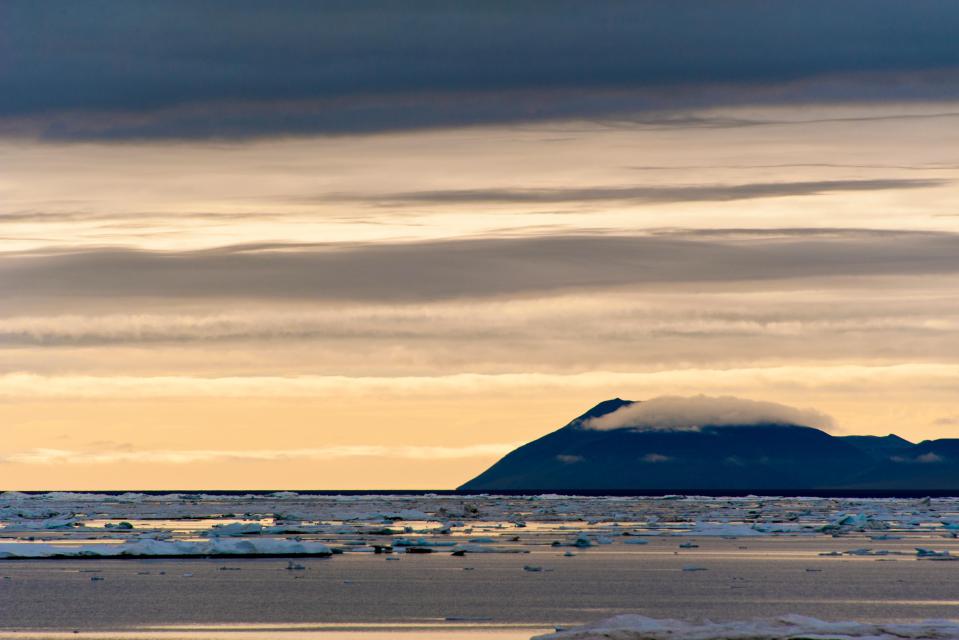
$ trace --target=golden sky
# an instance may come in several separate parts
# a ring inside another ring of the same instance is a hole
[[[959,154],[959,103],[936,75],[917,90],[899,74],[845,78],[838,67],[799,83],[752,85],[744,97],[733,83],[651,96],[643,89],[560,88],[556,94],[506,97],[402,94],[397,118],[429,108],[433,124],[324,130],[326,120],[284,131],[291,114],[341,114],[329,95],[231,102],[225,94],[150,106],[55,105],[36,70],[37,96],[52,101],[43,109],[0,102],[0,483],[3,489],[211,488],[454,488],[512,448],[562,425],[601,400],[617,396],[638,401],[664,394],[731,395],[815,408],[834,417],[842,433],[895,433],[910,439],[950,437],[959,430]],[[191,133],[219,118],[257,121],[266,129],[241,134]],[[513,99],[533,116],[501,115]],[[473,114],[490,99],[495,118]],[[136,82],[119,77],[106,93]],[[10,87],[31,78],[10,74]],[[584,95],[603,104],[580,107]]]

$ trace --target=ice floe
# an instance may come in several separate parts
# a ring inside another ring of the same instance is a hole
[[[619,615],[591,625],[538,636],[533,640],[672,640],[678,638],[685,640],[787,640],[800,638],[822,640],[888,640],[929,639],[946,640],[959,639],[959,623],[950,621],[927,621],[915,623],[869,624],[851,621],[831,622],[803,616],[793,615],[770,619],[716,623],[712,622],[696,623],[667,619],[655,619],[639,615]]]
[[[249,543],[241,554],[299,553],[292,545],[324,545],[334,553],[363,553],[392,551],[474,553],[537,551],[550,547],[568,547],[590,555],[611,549],[633,553],[657,553],[692,540],[710,549],[721,539],[752,538],[817,538],[833,546],[810,548],[810,557],[825,550],[845,559],[907,553],[918,560],[959,558],[959,498],[937,498],[928,500],[742,496],[738,497],[678,496],[655,497],[538,495],[319,495],[290,492],[253,494],[129,493],[119,495],[62,492],[34,493],[0,493],[0,542],[9,557],[50,557],[40,545],[53,545],[54,555],[121,554],[121,550],[163,542],[189,549],[172,555],[221,553],[207,548],[230,549],[241,543]],[[948,552],[941,554],[918,554],[912,547]],[[878,540],[889,549],[871,550]]]
[[[100,558],[121,557],[166,557],[221,556],[227,555],[242,556],[290,556],[294,555],[329,556],[334,552],[326,545],[318,542],[267,539],[251,540],[213,539],[206,541],[165,541],[150,539],[144,539],[116,544],[95,544],[79,545],[32,543],[0,543],[0,558],[96,557]]]

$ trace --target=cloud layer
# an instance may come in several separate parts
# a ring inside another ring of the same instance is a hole
[[[581,427],[596,430],[630,429],[637,430],[695,430],[707,426],[728,427],[773,424],[806,426],[827,430],[835,429],[835,424],[831,417],[812,409],[800,409],[772,402],[763,402],[728,396],[714,397],[699,395],[690,397],[674,396],[663,396],[625,406],[609,414],[585,422]]]
[[[823,0],[676,4],[651,1],[598,4],[525,2],[485,5],[301,2],[250,3],[170,2],[149,6],[118,1],[32,3],[14,0],[0,8],[5,37],[0,43],[0,130],[64,139],[239,138],[261,135],[358,132],[562,118],[627,118],[636,113],[717,104],[956,97],[956,83],[943,80],[959,63],[954,37],[959,25],[959,8],[945,0],[853,0],[839,5]]]
[[[62,252],[48,251],[0,256],[0,297],[10,300],[17,298],[217,298],[343,300],[402,302],[511,295],[592,287],[652,287],[668,284],[699,283],[716,286],[743,281],[766,282],[832,277],[933,275],[959,272],[959,234],[943,232],[907,232],[840,229],[718,230],[671,232],[648,235],[571,235],[481,238],[445,241],[338,246],[283,244],[248,245],[199,251],[159,252],[111,248]]]

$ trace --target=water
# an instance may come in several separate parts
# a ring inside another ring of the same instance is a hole
[[[436,640],[514,640],[623,613],[636,613],[658,618],[734,620],[798,613],[833,620],[906,622],[932,618],[959,618],[959,562],[917,559],[916,546],[959,554],[959,542],[942,523],[957,519],[959,501],[786,499],[668,500],[645,498],[544,499],[480,497],[310,497],[129,500],[125,503],[62,496],[49,499],[17,498],[0,507],[8,526],[0,532],[16,545],[40,541],[113,544],[148,533],[195,540],[214,524],[235,521],[274,524],[278,513],[298,512],[315,530],[302,536],[345,550],[329,559],[297,558],[303,570],[289,570],[284,558],[0,560],[0,636],[23,638],[93,637],[127,639],[304,638],[323,640],[375,640],[399,635]],[[491,538],[484,546],[521,553],[474,553],[452,557],[449,547],[436,547],[434,553],[382,555],[357,551],[401,537],[368,533],[387,525],[431,542]],[[752,537],[699,536],[694,532],[744,526],[785,531]],[[70,517],[82,526],[50,531],[34,530],[51,512]],[[584,530],[595,541],[609,541],[584,549],[567,546]],[[628,544],[627,532],[643,532],[647,545]],[[121,520],[134,522],[133,532],[103,527]],[[856,514],[852,525],[832,526],[848,513]],[[883,555],[849,555],[862,547]],[[402,509],[410,520],[394,520]],[[21,517],[32,509],[36,518]]]
[[[925,561],[906,556],[895,558],[818,556],[819,551],[851,546],[828,541],[738,540],[699,540],[700,548],[678,551],[672,541],[655,541],[634,552],[597,547],[567,558],[558,551],[543,550],[522,556],[490,554],[454,557],[445,554],[403,555],[401,561],[387,561],[381,556],[346,555],[327,560],[303,560],[304,571],[288,571],[280,560],[160,560],[0,561],[0,598],[0,619],[5,629],[149,632],[189,632],[195,638],[239,631],[263,635],[280,631],[301,635],[362,630],[369,633],[385,626],[391,629],[443,627],[446,633],[457,627],[521,627],[513,637],[530,637],[536,630],[587,622],[627,611],[662,618],[731,620],[794,613],[839,620],[899,621],[959,617],[959,563]],[[541,573],[522,570],[528,563],[543,567]],[[692,562],[706,571],[682,571]]]

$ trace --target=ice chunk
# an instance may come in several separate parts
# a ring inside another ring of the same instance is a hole
[[[224,525],[215,525],[207,533],[207,535],[214,536],[232,536],[257,535],[263,533],[263,527],[258,523],[253,523],[237,522]]]
[[[670,619],[655,619],[637,615],[621,615],[590,625],[539,636],[533,640],[596,640],[612,638],[619,640],[664,640],[678,638],[689,640],[787,640],[793,638],[828,638],[832,640],[898,640],[928,638],[943,640],[959,639],[959,623],[939,620],[911,623],[867,624],[851,621],[829,622],[805,616],[791,615],[770,619],[715,623],[707,622],[700,624]]]
[[[456,542],[450,541],[440,541],[430,540],[421,537],[417,539],[403,538],[396,538],[393,542],[393,546],[398,547],[452,547],[456,546]]]
[[[697,523],[694,528],[684,532],[679,532],[680,535],[710,536],[731,537],[744,537],[769,535],[766,531],[760,530],[757,526],[753,526],[741,524],[717,523]]]
[[[149,539],[130,541],[119,544],[101,544],[79,545],[19,543],[0,543],[0,558],[98,557],[163,557],[243,555],[297,556],[301,555],[324,556],[332,555],[330,548],[320,542],[270,539],[238,540],[212,538],[206,541],[168,541]]]
[[[468,553],[529,553],[529,549],[523,549],[504,547],[493,547],[475,544],[458,544],[453,549],[453,555],[464,555]]]

